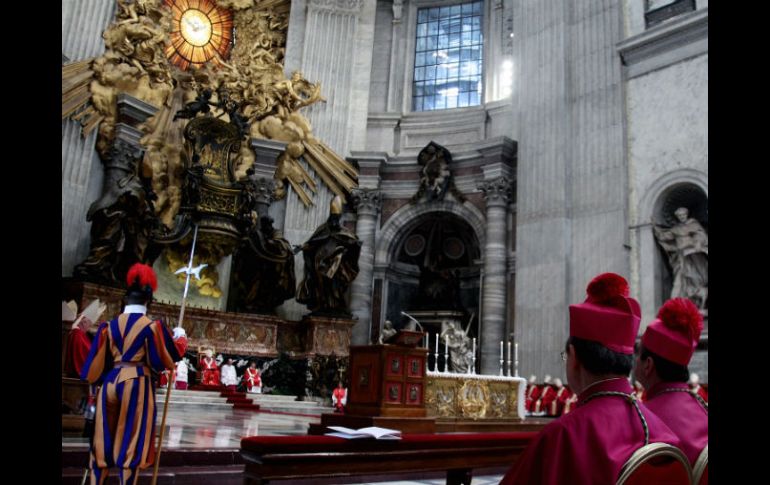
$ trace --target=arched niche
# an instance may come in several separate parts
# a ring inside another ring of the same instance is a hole
[[[683,169],[668,173],[656,180],[645,193],[639,204],[639,223],[637,230],[638,263],[637,267],[638,275],[639,298],[643,315],[654,316],[664,301],[670,297],[672,282],[672,273],[666,254],[656,241],[653,230],[653,224],[670,227],[676,223],[674,212],[680,207],[686,207],[690,213],[690,217],[695,217],[708,232],[708,178],[705,173],[690,169]],[[647,325],[652,318],[643,318],[643,326]]]
[[[687,208],[690,218],[697,219],[708,235],[708,199],[706,193],[697,185],[687,182],[672,185],[663,191],[655,204],[653,221],[657,226],[672,227],[679,223],[675,213],[680,208]],[[673,271],[668,256],[660,244],[656,244],[657,251],[655,255],[656,281],[656,302],[662,303],[672,296],[672,289]]]
[[[382,302],[379,318],[373,321],[383,322],[389,318],[397,329],[408,319],[400,315],[400,311],[407,311],[420,289],[420,275],[426,264],[426,251],[432,248],[440,251],[446,259],[452,260],[447,266],[457,271],[460,281],[460,302],[467,313],[474,312],[478,318],[480,302],[479,294],[482,255],[485,239],[483,215],[469,201],[462,204],[450,199],[424,204],[408,204],[397,211],[384,225],[380,233],[375,254],[375,279],[382,279]],[[420,247],[420,236],[424,239],[424,248]],[[430,240],[430,232],[434,231],[434,241]],[[478,322],[476,317],[472,327],[477,328]],[[373,335],[380,329],[372,328]],[[446,237],[439,238],[439,231]],[[448,302],[447,309],[453,305]]]

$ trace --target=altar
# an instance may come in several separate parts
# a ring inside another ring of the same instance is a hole
[[[479,423],[521,422],[525,417],[524,405],[526,382],[525,378],[488,375],[468,374],[461,374],[427,371],[425,398],[427,415],[436,418],[437,427],[443,421],[466,422],[471,421]]]

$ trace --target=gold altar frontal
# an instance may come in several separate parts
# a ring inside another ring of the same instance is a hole
[[[467,374],[458,374],[435,372],[427,372],[425,402],[427,415],[436,418],[436,427],[438,432],[460,431],[487,431],[520,430],[524,416],[523,400],[526,383],[524,378]]]

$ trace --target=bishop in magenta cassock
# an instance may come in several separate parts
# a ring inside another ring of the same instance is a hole
[[[705,401],[690,391],[688,384],[689,372],[687,367],[698,343],[703,326],[702,317],[698,309],[690,300],[683,298],[675,298],[666,301],[659,311],[658,316],[647,328],[641,340],[641,348],[635,368],[636,377],[646,388],[647,406],[678,435],[682,442],[681,448],[692,465],[708,442],[708,407]]]
[[[663,442],[679,446],[679,438],[654,414],[634,399],[628,379],[632,366],[634,345],[640,322],[640,308],[638,302],[628,296],[628,285],[625,279],[616,274],[606,273],[593,278],[587,289],[588,296],[583,304],[570,305],[570,334],[563,357],[566,361],[566,373],[570,386],[578,395],[577,406],[573,411],[548,424],[532,442],[520,459],[504,477],[500,484],[579,485],[612,484],[616,482],[623,466],[635,450],[650,442]]]

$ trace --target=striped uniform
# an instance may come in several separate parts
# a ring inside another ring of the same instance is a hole
[[[151,378],[150,367],[157,371],[174,368],[174,363],[181,359],[167,328],[159,322],[154,322],[141,313],[123,313],[111,321],[100,324],[80,376],[93,384],[100,384],[97,400],[94,435],[91,450],[90,465],[92,473],[92,484],[105,484],[110,467],[117,467],[121,470],[120,484],[136,484],[139,469],[147,468],[154,461],[155,392]]]

